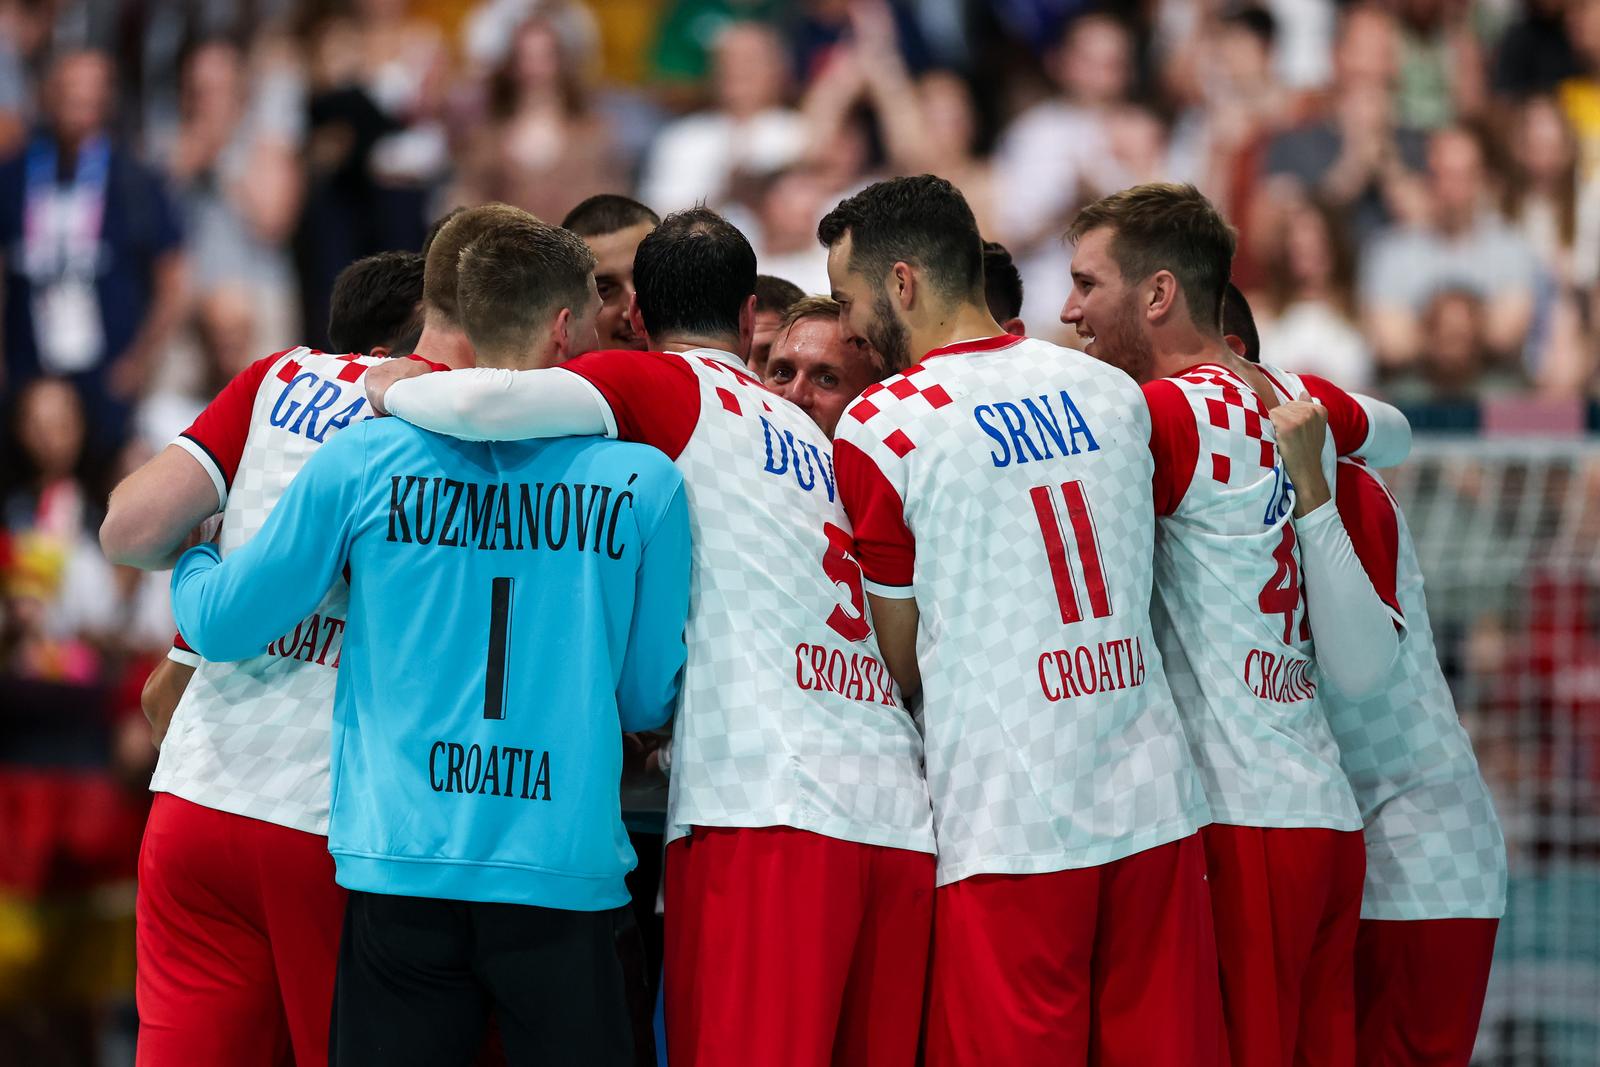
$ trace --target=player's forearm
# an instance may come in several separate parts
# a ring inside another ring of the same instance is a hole
[[[519,371],[490,368],[472,368],[400,381],[389,387],[383,403],[390,413],[427,430],[471,441],[517,440],[569,436],[600,436],[610,432],[607,412],[592,388],[574,374],[555,368]]]
[[[151,742],[159,749],[183,694],[194,672],[194,667],[167,658],[162,660],[147,679],[141,693],[141,707],[151,726]]]
[[[911,708],[921,697],[920,667],[916,653],[917,631],[920,615],[915,599],[895,599],[869,593],[874,628],[885,665],[900,689],[906,706]]]
[[[1369,429],[1367,439],[1355,453],[1376,468],[1384,468],[1396,466],[1408,457],[1412,446],[1412,431],[1406,416],[1392,405],[1364,395],[1352,394],[1367,415]]]
[[[1357,700],[1373,694],[1387,679],[1398,651],[1398,638],[1392,614],[1377,593],[1361,563],[1332,501],[1294,522],[1300,544],[1307,605],[1320,673],[1344,695]]]

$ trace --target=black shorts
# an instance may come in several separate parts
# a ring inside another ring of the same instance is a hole
[[[333,1013],[330,1061],[335,1067],[471,1065],[479,1057],[490,1012],[494,1014],[509,1066],[631,1067],[634,1042],[615,937],[627,911],[576,912],[521,905],[478,903],[351,892],[344,922]]]

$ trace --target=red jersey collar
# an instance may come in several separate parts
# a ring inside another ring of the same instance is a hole
[[[1001,350],[1024,340],[1027,337],[1008,334],[1003,334],[992,337],[961,341],[931,350],[922,358],[923,362],[930,359],[941,356],[993,351]]]

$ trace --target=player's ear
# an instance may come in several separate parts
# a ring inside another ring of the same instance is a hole
[[[1006,334],[1014,336],[1026,336],[1026,327],[1024,321],[1020,318],[1008,318],[1001,325]]]
[[[918,279],[910,265],[902,261],[898,261],[892,266],[889,282],[890,292],[902,309],[908,310],[916,300]]]
[[[1225,334],[1224,340],[1228,347],[1233,353],[1241,358],[1246,358],[1246,346],[1243,340],[1235,334]]]
[[[563,307],[557,313],[551,326],[551,341],[556,361],[561,361],[575,354],[571,350],[573,339],[573,315],[570,308]]]
[[[1181,294],[1175,275],[1169,270],[1159,270],[1146,282],[1146,317],[1151,320],[1162,319],[1175,309]]]
[[[389,346],[372,346],[366,354],[371,357],[376,358],[386,358],[390,355],[391,349]]]
[[[748,365],[753,349],[753,338],[755,330],[756,310],[756,297],[753,292],[746,299],[741,307],[739,315],[739,350],[735,354]]]
[[[630,324],[636,337],[644,338],[648,341],[648,336],[639,307],[637,292],[630,291],[627,313]]]

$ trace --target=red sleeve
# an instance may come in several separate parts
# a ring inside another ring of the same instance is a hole
[[[627,351],[604,351],[585,354],[560,366],[576,374],[598,390],[612,410],[619,439],[652,445],[675,461],[687,445],[699,418],[700,388],[695,374],[680,357],[659,353]]]
[[[1366,412],[1350,394],[1325,379],[1311,375],[1300,375],[1308,393],[1326,409],[1328,416],[1328,428],[1339,456],[1352,455],[1366,442],[1370,429]]]
[[[1158,515],[1172,515],[1178,509],[1192,480],[1199,454],[1199,437],[1193,409],[1179,386],[1168,379],[1159,379],[1143,385],[1152,425],[1150,445],[1154,460],[1153,490],[1155,510]]]
[[[172,642],[172,647],[185,652],[194,652],[194,650],[186,641],[180,632],[174,634]]]
[[[853,527],[857,557],[869,582],[885,587],[908,588],[914,583],[915,539],[905,522],[902,500],[881,470],[864,452],[848,441],[835,440],[834,463],[840,498]]]
[[[177,443],[191,453],[208,471],[218,488],[219,506],[226,501],[227,492],[237,471],[249,430],[256,397],[270,368],[291,349],[259,359],[234,377],[184,432]]]
[[[1397,598],[1399,530],[1394,504],[1384,487],[1358,463],[1340,463],[1334,497],[1338,513],[1349,535],[1356,554],[1380,598],[1397,615],[1404,617]]]

